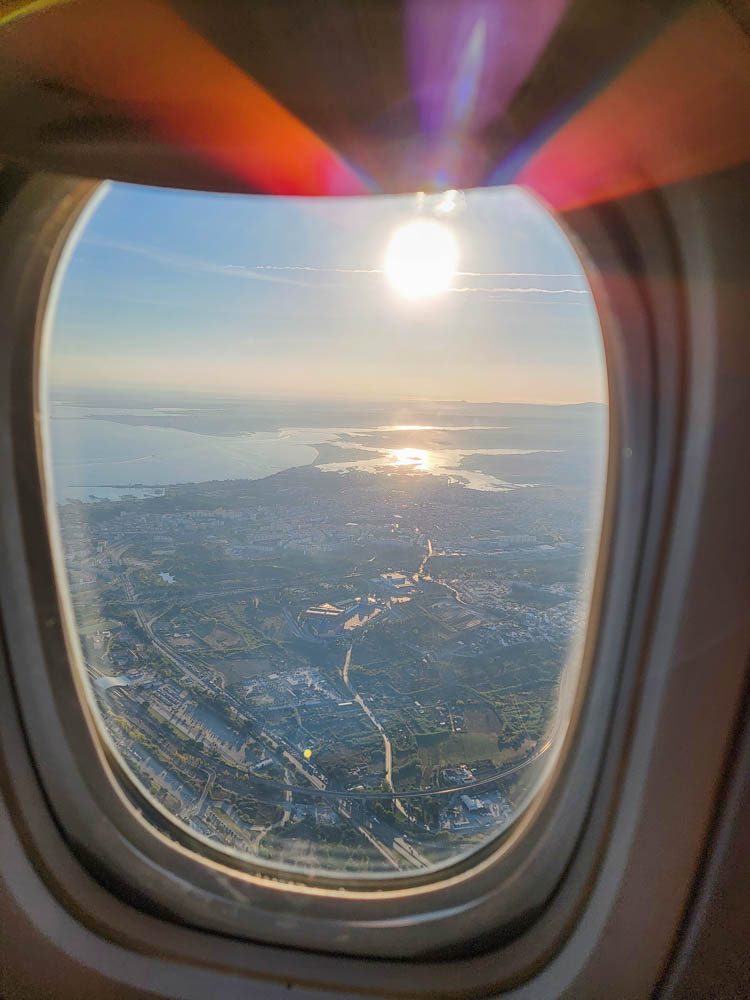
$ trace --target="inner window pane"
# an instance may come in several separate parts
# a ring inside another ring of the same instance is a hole
[[[61,541],[71,620],[81,652],[77,660],[104,737],[152,798],[197,837],[277,868],[373,877],[438,870],[507,829],[537,790],[564,734],[577,678],[600,528],[608,430],[605,371],[599,322],[579,259],[556,219],[520,188],[355,199],[309,199],[211,195],[111,184],[102,189],[78,234],[53,303],[42,377],[51,522]]]

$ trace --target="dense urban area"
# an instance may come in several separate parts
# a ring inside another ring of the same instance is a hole
[[[561,724],[555,708],[566,663],[574,659],[586,612],[596,531],[589,482],[544,483],[505,491],[471,489],[454,477],[420,473],[415,462],[377,473],[355,469],[333,472],[312,464],[260,479],[163,486],[118,500],[61,503],[58,509],[72,602],[88,679],[109,736],[125,762],[162,808],[208,840],[256,858],[298,869],[359,873],[410,872],[440,864],[482,844],[511,822],[542,772]]]

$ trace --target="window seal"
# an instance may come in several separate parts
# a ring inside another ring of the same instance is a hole
[[[551,955],[584,902],[617,790],[618,766],[599,766],[605,747],[609,761],[619,761],[628,737],[629,704],[637,688],[638,654],[627,650],[629,622],[621,611],[634,603],[647,526],[661,534],[671,482],[679,420],[656,449],[653,325],[648,298],[629,276],[642,265],[635,259],[622,261],[620,244],[610,236],[613,223],[594,209],[569,223],[621,270],[618,290],[605,275],[588,274],[603,321],[610,393],[610,456],[604,528],[590,629],[576,722],[569,727],[566,744],[543,800],[521,817],[508,840],[523,860],[505,845],[459,878],[388,893],[352,893],[255,880],[247,899],[238,899],[237,886],[249,884],[245,876],[225,866],[206,879],[207,865],[164,837],[157,861],[148,856],[157,838],[117,794],[73,683],[46,528],[39,466],[29,460],[29,436],[40,434],[38,402],[32,392],[39,335],[49,283],[73,219],[96,187],[92,183],[37,176],[29,179],[0,229],[0,245],[14,248],[0,282],[3,295],[12,289],[13,306],[0,350],[10,353],[8,397],[13,434],[0,451],[0,466],[6,478],[2,531],[13,571],[13,587],[0,583],[0,600],[17,696],[39,775],[57,819],[75,853],[110,887],[156,915],[227,934],[324,952],[432,959],[460,947],[479,952],[502,943],[516,958],[505,963],[504,978],[511,982],[541,958],[538,942],[529,952],[529,934],[545,920],[555,929],[540,952]],[[658,450],[668,455],[658,517],[648,486]],[[617,292],[616,312],[629,311],[633,322],[626,338],[609,309]],[[623,664],[621,670],[592,669],[594,654]],[[627,218],[613,220],[622,236],[630,231]],[[422,909],[408,911],[403,903],[419,898]],[[675,328],[679,326],[679,304],[671,303]],[[580,798],[573,823],[569,802]],[[47,718],[43,733],[31,720]],[[141,876],[133,879],[133,865],[141,867]],[[453,974],[466,978],[459,962]],[[57,780],[63,759],[65,779]],[[178,869],[162,862],[180,860]],[[581,774],[588,792],[581,795]],[[515,891],[515,911],[508,901]],[[527,832],[535,827],[534,844]]]

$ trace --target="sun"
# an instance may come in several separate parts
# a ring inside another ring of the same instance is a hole
[[[456,272],[458,252],[457,243],[452,231],[446,224],[433,219],[416,219],[397,228],[392,235],[385,254],[384,271],[389,283],[399,294],[410,299],[423,299],[432,297],[448,289]]]

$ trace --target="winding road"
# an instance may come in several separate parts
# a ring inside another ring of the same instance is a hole
[[[352,698],[360,707],[381,735],[384,746],[385,774],[385,782],[391,793],[395,793],[392,777],[392,745],[383,726],[358,692],[354,689],[349,680],[349,669],[351,660],[352,646],[350,645],[347,651],[342,672],[343,681]],[[404,811],[396,799],[398,808]]]

